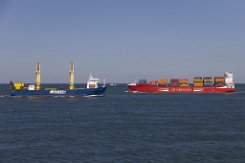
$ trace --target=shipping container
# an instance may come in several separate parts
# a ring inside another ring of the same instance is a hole
[[[207,83],[213,83],[213,81],[211,80],[205,80],[202,82]]]
[[[181,84],[178,86],[182,87],[186,87],[190,85],[187,83],[180,83]]]
[[[179,83],[170,83],[169,86],[172,87],[178,87],[179,85]]]
[[[202,77],[194,77],[194,79],[202,79]]]
[[[170,83],[179,83],[179,79],[170,79]]]
[[[224,79],[224,77],[222,76],[217,76],[219,77],[214,77],[214,79]]]
[[[225,79],[215,79],[214,82],[225,82]]]
[[[188,79],[180,79],[180,83],[188,83]]]
[[[167,84],[168,83],[168,79],[160,79],[159,82],[159,84]]]
[[[204,77],[203,80],[204,83],[212,83],[213,81],[212,77]]]
[[[203,81],[201,80],[199,81],[193,81],[193,83],[203,83]]]
[[[193,83],[193,86],[196,87],[203,87],[203,83]]]
[[[214,77],[214,82],[224,82],[225,80],[225,78],[223,77]]]
[[[193,83],[197,82],[198,83],[203,83],[203,80],[193,80]]]
[[[165,87],[169,84],[165,83],[167,84],[158,83],[158,86],[161,87]]]
[[[216,83],[225,83],[225,81],[220,82],[218,81],[213,82]]]
[[[24,86],[24,83],[14,83],[15,88],[16,87],[19,87]]]
[[[14,88],[17,90],[23,89],[24,87],[24,83],[14,83]]]
[[[195,78],[194,77],[193,82],[203,82],[203,80],[200,76],[200,78]]]
[[[206,87],[212,87],[213,85],[213,83],[203,83],[203,86]]]
[[[217,87],[221,87],[225,86],[225,83],[214,83],[214,86]]]
[[[22,88],[18,86],[15,86],[15,88],[16,90],[20,90]]]

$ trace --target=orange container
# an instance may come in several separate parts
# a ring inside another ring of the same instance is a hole
[[[223,78],[214,78],[214,82],[224,82],[226,80]]]
[[[180,79],[180,83],[188,83],[188,79]]]
[[[168,83],[168,79],[161,79],[157,82],[159,82],[159,84],[167,84]]]
[[[180,83],[180,87],[186,87],[190,85],[187,83]]]
[[[193,86],[196,87],[203,87],[203,83],[193,83]]]
[[[193,79],[193,82],[203,82],[203,79]]]
[[[203,81],[205,83],[212,83],[213,81],[213,79],[211,78],[204,78]]]

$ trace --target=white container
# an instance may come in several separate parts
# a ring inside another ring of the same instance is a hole
[[[29,85],[28,88],[28,90],[35,90],[35,85]]]

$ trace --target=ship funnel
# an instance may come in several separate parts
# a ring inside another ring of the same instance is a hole
[[[40,74],[40,63],[38,60],[36,67],[36,90],[40,90],[41,77]]]
[[[70,79],[69,84],[69,89],[72,90],[74,89],[74,64],[72,61],[70,64],[70,70],[69,75]]]

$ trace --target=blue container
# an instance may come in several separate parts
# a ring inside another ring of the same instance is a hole
[[[213,85],[212,81],[211,83],[204,83],[203,86],[206,87],[212,87]]]

